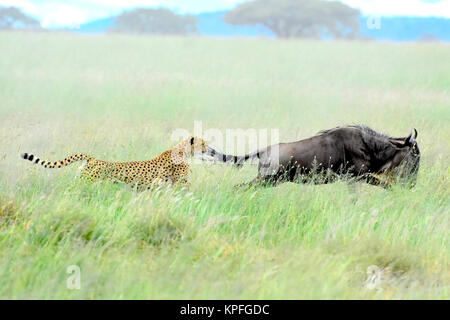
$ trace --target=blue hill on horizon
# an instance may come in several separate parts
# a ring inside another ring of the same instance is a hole
[[[400,16],[380,17],[380,29],[369,28],[367,24],[368,17],[361,16],[360,20],[361,28],[360,33],[362,37],[378,40],[394,41],[399,42],[406,41],[429,40],[437,40],[450,42],[450,19],[435,17],[412,17]],[[272,37],[274,36],[271,31],[262,26],[235,26],[226,23],[223,18],[227,11],[218,11],[202,13],[197,15],[199,20],[198,27],[200,35],[224,37],[255,37],[259,36]],[[108,29],[114,25],[114,16],[102,19],[94,20],[81,25],[75,32],[82,33],[105,33]]]
[[[362,17],[360,21],[361,23],[361,35],[379,40],[402,41],[433,40],[432,39],[443,41],[450,41],[450,19],[446,18],[430,17],[380,17],[380,29],[369,29],[367,26],[367,17]]]

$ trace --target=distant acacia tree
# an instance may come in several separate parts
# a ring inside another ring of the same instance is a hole
[[[253,0],[253,1],[242,3],[225,15],[224,20],[228,23],[236,25],[262,25],[274,32],[276,36],[282,38],[301,37],[318,38],[323,35],[329,35],[336,38],[347,37],[354,37],[359,34],[359,20],[360,12],[340,2],[335,1],[315,0]]]
[[[167,9],[146,9],[141,8],[130,11],[127,11],[118,16],[115,20],[114,25],[109,31],[116,32],[148,34],[153,34],[172,35],[179,34],[184,35],[193,33],[197,33],[197,18],[192,15],[179,15]]]
[[[23,29],[41,29],[39,21],[33,18],[26,15],[20,10],[14,7],[0,7],[0,30]]]

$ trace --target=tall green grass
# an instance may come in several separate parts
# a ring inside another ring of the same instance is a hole
[[[91,299],[240,298],[303,299],[449,299],[449,269],[450,79],[450,46],[441,43],[402,44],[384,43],[289,41],[258,39],[171,38],[128,36],[87,36],[64,34],[0,33],[0,257],[0,298]],[[222,130],[238,128],[279,129],[281,141],[293,141],[315,134],[318,130],[351,123],[363,123],[395,136],[405,136],[413,126],[418,129],[422,161],[417,186],[410,190],[395,186],[390,190],[343,181],[328,185],[302,185],[286,183],[278,187],[236,191],[233,185],[254,179],[256,167],[249,165],[238,171],[223,165],[193,165],[189,189],[164,187],[146,192],[136,192],[126,186],[103,183],[90,184],[76,178],[77,165],[61,170],[46,170],[19,159],[19,152],[30,152],[50,160],[58,160],[70,154],[82,152],[113,161],[150,159],[174,145],[170,134],[177,128],[193,129],[194,121],[202,121],[204,130],[215,128]],[[390,282],[377,291],[364,288],[367,268],[372,265],[391,269]],[[67,269],[72,264],[81,268],[81,290],[71,290],[66,287]]]

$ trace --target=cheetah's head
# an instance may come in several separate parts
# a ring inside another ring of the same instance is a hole
[[[185,146],[186,153],[190,155],[190,156],[194,156],[195,154],[202,153],[202,154],[207,152],[208,151],[208,147],[206,143],[203,139],[196,137],[192,136],[187,139],[186,139],[184,144]]]

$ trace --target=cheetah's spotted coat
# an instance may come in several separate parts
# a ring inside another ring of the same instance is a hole
[[[189,165],[187,161],[196,152],[206,153],[208,148],[204,140],[194,137],[190,137],[176,145],[175,147],[164,152],[160,155],[149,161],[118,162],[110,162],[96,159],[91,156],[84,154],[77,154],[60,161],[52,162],[41,160],[33,155],[25,153],[21,155],[23,159],[28,160],[36,164],[40,164],[46,168],[62,168],[74,162],[85,160],[86,162],[82,169],[81,176],[87,178],[92,181],[104,178],[112,180],[116,182],[121,182],[139,187],[149,186],[156,182],[171,183],[187,183],[186,178],[190,171]]]

